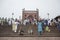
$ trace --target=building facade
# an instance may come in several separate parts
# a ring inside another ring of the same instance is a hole
[[[22,20],[29,18],[27,19],[38,19],[39,17],[39,10],[38,9],[34,10],[27,10],[23,9],[22,12]]]

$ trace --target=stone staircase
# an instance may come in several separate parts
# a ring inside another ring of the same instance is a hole
[[[5,26],[0,26],[0,37],[3,36],[1,37],[7,36],[8,37],[9,36],[16,37],[14,36],[19,37],[31,37],[29,36],[34,37],[39,37],[37,36],[44,37],[60,37],[60,33],[57,29],[56,27],[49,27],[51,31],[49,32],[44,31],[43,30],[42,35],[38,35],[37,28],[37,26],[35,25],[29,25],[23,26],[25,25],[20,25],[18,28],[19,31],[20,27],[22,27],[24,31],[24,35],[22,36],[17,33],[19,32],[15,33],[12,31],[12,27],[7,25],[3,25]],[[32,35],[28,34],[28,30],[30,26],[33,30],[33,34]]]

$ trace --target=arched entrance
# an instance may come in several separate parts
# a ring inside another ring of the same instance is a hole
[[[30,22],[31,23],[34,19],[32,15],[29,15],[28,18]]]

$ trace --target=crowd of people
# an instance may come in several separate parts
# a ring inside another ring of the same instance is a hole
[[[31,20],[26,18],[25,20],[21,21],[20,21],[16,19],[17,20],[11,19],[6,20],[4,19],[0,19],[0,25],[4,25],[4,23],[9,24],[7,25],[12,25],[12,30],[13,32],[17,32],[17,29],[18,25],[24,24],[23,25],[25,26],[29,24],[36,25],[38,30],[37,29],[38,33],[39,34],[43,34],[41,33],[45,31],[44,30],[48,32],[50,32],[51,31],[49,27],[53,25],[55,23],[58,30],[59,32],[60,30],[60,19],[57,20],[59,21],[57,21],[53,19],[54,20],[47,19],[49,20],[45,19],[41,20],[43,19],[36,20],[38,19],[33,19]],[[24,34],[24,30],[22,30],[23,28],[21,26],[19,31],[18,29],[19,34],[23,35]],[[33,30],[30,26],[28,32],[29,34],[33,34]]]

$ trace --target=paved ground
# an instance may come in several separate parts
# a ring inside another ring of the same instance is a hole
[[[60,40],[60,37],[0,37],[0,40]]]
[[[57,29],[56,27],[50,27],[51,31],[52,32],[45,32],[45,31],[41,34],[43,35],[38,35],[37,31],[37,27],[36,26],[28,25],[27,26],[23,26],[23,28],[26,33],[23,37],[56,37],[60,37],[60,33]],[[10,29],[13,27],[6,25],[2,26],[0,26],[0,37],[22,37],[22,36],[17,33],[15,33]],[[27,34],[27,31],[30,26],[33,27],[33,32],[34,30],[33,35],[31,35]],[[21,24],[18,28],[19,30],[20,26],[22,26]]]

